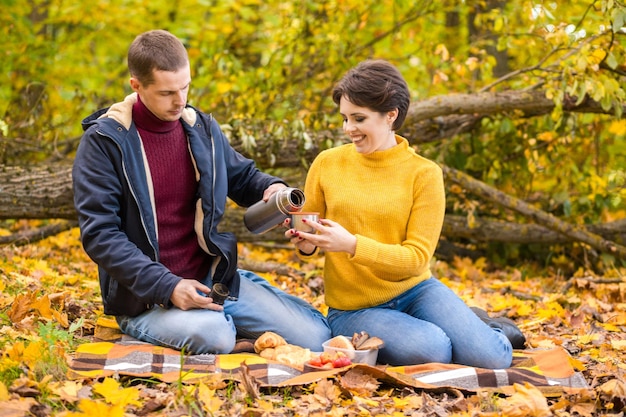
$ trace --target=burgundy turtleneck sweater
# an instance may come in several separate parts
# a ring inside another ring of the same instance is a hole
[[[133,108],[133,119],[143,143],[152,179],[156,211],[160,262],[175,274],[184,278],[203,279],[208,272],[210,265],[209,256],[200,248],[194,228],[195,207],[197,190],[197,181],[188,146],[187,138],[180,120],[174,121],[161,121],[138,99]]]

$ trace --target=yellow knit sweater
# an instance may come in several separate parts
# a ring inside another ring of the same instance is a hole
[[[306,202],[303,210],[320,212],[320,216],[337,222],[358,238],[354,257],[342,251],[325,253],[324,279],[326,305],[345,311],[375,306],[388,301],[431,276],[429,265],[440,235],[445,212],[445,195],[442,171],[439,166],[415,153],[404,138],[396,136],[397,145],[390,149],[366,155],[358,153],[352,143],[321,152],[312,164],[307,176],[305,187]]]

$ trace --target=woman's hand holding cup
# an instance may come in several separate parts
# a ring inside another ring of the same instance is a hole
[[[299,232],[314,233],[316,230],[309,224],[313,223],[317,223],[319,220],[319,213],[313,212],[291,212],[291,227]]]

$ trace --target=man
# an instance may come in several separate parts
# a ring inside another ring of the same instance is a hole
[[[243,207],[247,207],[286,186],[280,179],[260,172],[251,161],[232,149],[215,119],[187,104],[191,75],[187,52],[181,41],[167,31],[153,30],[139,35],[130,46],[128,53],[130,84],[134,92],[123,101],[93,114],[83,121],[84,134],[77,151],[73,169],[74,196],[84,249],[98,266],[105,314],[115,315],[122,332],[146,342],[196,353],[227,353],[233,350],[237,338],[255,338],[266,331],[277,332],[290,343],[321,351],[321,343],[332,335],[323,315],[301,299],[282,292],[254,273],[237,269],[237,248],[235,235],[218,230],[228,197]],[[214,303],[210,295],[211,287],[216,282],[228,285],[230,296],[223,306]]]

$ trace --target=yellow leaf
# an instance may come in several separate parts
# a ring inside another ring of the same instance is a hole
[[[103,317],[97,318],[97,320],[94,332],[94,337],[100,340],[107,341],[113,341],[118,339],[121,337],[122,333],[117,323],[114,319]]]
[[[7,388],[4,383],[0,382],[0,401],[7,401],[9,398],[9,393]]]
[[[580,55],[576,61],[575,66],[576,70],[580,72],[584,72],[586,70],[588,63],[586,56]]]
[[[553,140],[555,136],[555,133],[551,131],[547,131],[547,132],[538,133],[537,138],[538,139],[545,142],[549,142]]]
[[[626,384],[622,381],[615,379],[611,379],[603,384],[598,388],[598,392],[604,396],[608,397],[609,400],[618,399],[622,401],[626,400]]]
[[[58,310],[51,309],[52,314],[56,321],[64,328],[68,328],[69,326],[69,322],[68,317],[66,313],[57,311]]]
[[[465,62],[465,63],[468,67],[470,71],[474,71],[475,70],[479,67],[479,63],[477,58],[475,57],[469,57]]]
[[[448,77],[444,72],[437,70],[434,75],[433,78],[432,83],[434,84],[438,84],[449,81],[448,80]]]
[[[14,323],[18,323],[22,321],[30,311],[31,307],[32,300],[34,299],[34,294],[32,292],[24,294],[19,294],[16,296],[11,308],[7,314],[10,320]]]
[[[611,340],[611,345],[614,350],[617,350],[626,351],[626,340],[613,340],[612,342]]]
[[[22,360],[31,370],[35,369],[36,364],[41,361],[42,361],[45,356],[43,354],[47,349],[44,342],[42,340],[38,340],[30,343],[25,349],[23,353]]]
[[[314,396],[320,403],[325,404],[334,404],[341,394],[340,388],[335,385],[330,379],[321,379],[316,385],[314,389]]]
[[[198,399],[203,403],[206,410],[209,411],[209,414],[213,414],[217,412],[220,408],[224,402],[224,401],[215,394],[217,390],[213,389],[209,389],[206,384],[200,383],[198,386]]]
[[[596,340],[600,337],[598,334],[584,334],[586,335],[579,336],[577,339],[578,342],[583,344],[587,344],[591,343]]]
[[[573,368],[579,371],[582,371],[586,369],[586,368],[583,362],[570,356],[568,361]]]
[[[140,406],[142,404],[139,400],[139,390],[133,387],[127,388],[121,388],[118,382],[112,378],[105,378],[102,383],[94,384],[94,392],[102,395],[107,402],[115,405],[119,404],[123,407],[129,404]]]
[[[52,319],[52,315],[51,304],[47,294],[32,301],[31,307],[37,310],[42,317],[48,319]]]
[[[503,18],[500,16],[496,18],[494,22],[494,31],[498,32],[501,31],[504,26],[504,18]]]
[[[49,386],[52,392],[59,397],[65,402],[73,403],[79,400],[78,394],[81,389],[83,385],[81,381],[65,381],[61,382],[51,383]]]
[[[441,57],[443,61],[447,61],[450,59],[450,55],[448,50],[445,45],[441,44],[440,44],[436,46],[435,53],[437,55],[441,55]]]
[[[380,402],[373,399],[372,398],[356,396],[356,394],[353,398],[353,400],[356,404],[360,405],[364,404],[368,407],[376,407],[380,405]]]
[[[124,417],[124,407],[119,404],[110,406],[100,401],[97,401],[86,399],[80,401],[79,408],[82,412],[74,412],[66,414],[65,417],[87,417],[96,416],[119,417]]]
[[[406,397],[404,397],[403,401],[409,402],[408,403],[406,407],[402,407],[402,409],[421,409],[424,403],[424,397],[418,394],[414,394]],[[399,408],[396,403],[396,399],[394,396],[394,404],[395,408]]]
[[[469,228],[472,229],[477,227],[477,221],[475,216],[474,211],[470,211],[467,216],[466,221]]]
[[[220,94],[225,94],[229,92],[232,88],[232,83],[228,82],[217,82],[216,85],[217,93]]]
[[[410,404],[410,400],[407,398],[402,398],[392,397],[393,403],[394,403],[394,407],[397,408],[403,409],[409,405]]]
[[[119,329],[117,322],[114,318],[108,317],[99,317],[96,322],[97,326],[107,327],[115,329]]]
[[[274,410],[274,406],[273,402],[265,400],[259,399],[257,401],[257,405],[259,409],[265,412],[270,412]]]
[[[49,375],[45,375],[39,382],[38,380],[38,386],[41,388],[46,388],[51,380],[52,380],[53,376],[48,374]]]
[[[121,387],[119,383],[115,379],[111,378],[104,378],[103,382],[94,384],[94,392],[98,393],[106,398],[108,392],[115,391],[119,390]]]
[[[528,303],[525,303],[518,307],[517,314],[520,316],[530,316],[535,310],[534,306]]]
[[[612,121],[608,129],[609,133],[611,133],[617,135],[625,135],[626,133],[626,120],[623,119],[621,120]]]
[[[622,330],[622,328],[612,323],[600,323],[601,327],[603,327],[606,331],[613,332],[621,332]]]
[[[22,359],[23,353],[25,348],[23,342],[19,341],[14,343],[11,347],[9,347],[4,350],[4,354],[7,359],[3,358],[3,362],[6,360],[10,360],[15,363],[19,363]]]
[[[598,64],[603,61],[606,55],[606,51],[599,49],[595,49],[589,57],[589,62],[593,64]]]
[[[546,399],[540,390],[526,382],[523,386],[518,383],[514,384],[515,393],[510,397],[503,400],[503,404],[501,408],[502,414],[508,417],[547,417],[552,415]]]

